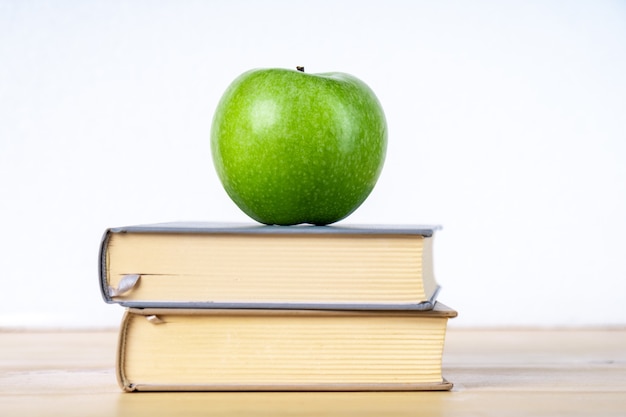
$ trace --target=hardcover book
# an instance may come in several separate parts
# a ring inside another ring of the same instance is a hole
[[[449,390],[453,385],[442,377],[442,356],[448,319],[457,316],[455,311],[438,302],[430,311],[393,311],[206,309],[126,309],[121,328],[116,369],[119,385],[126,391],[318,391]]]
[[[240,225],[213,223],[164,223],[107,229],[100,247],[99,275],[102,293],[105,301],[129,307],[319,309],[428,310],[432,308],[439,290],[433,269],[433,238],[438,226],[290,226]]]

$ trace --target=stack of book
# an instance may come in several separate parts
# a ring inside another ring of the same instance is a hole
[[[196,223],[164,223],[107,229],[100,250],[100,285],[105,301],[122,305],[126,309],[120,330],[116,367],[119,384],[125,391],[294,390],[336,391],[347,390],[449,390],[453,385],[442,376],[442,358],[448,319],[456,316],[456,312],[436,300],[439,290],[433,271],[433,238],[438,226],[279,226]]]

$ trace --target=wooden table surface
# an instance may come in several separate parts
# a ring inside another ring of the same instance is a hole
[[[471,330],[449,329],[444,357],[444,375],[456,385],[452,392],[321,393],[122,393],[117,385],[113,369],[117,335],[115,331],[89,332],[0,332],[0,416],[178,416],[185,417],[206,415],[215,416],[432,416],[626,416],[626,330]]]

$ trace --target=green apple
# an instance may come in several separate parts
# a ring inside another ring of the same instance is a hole
[[[308,74],[299,66],[298,70],[278,69],[255,69],[241,75],[227,88],[216,109],[211,128],[211,150],[216,171],[227,193],[240,209],[253,219],[264,224],[291,225],[305,223],[320,225],[333,223],[346,217],[359,207],[372,191],[383,168],[387,144],[387,126],[383,110],[373,91],[363,82],[355,77],[344,73]]]

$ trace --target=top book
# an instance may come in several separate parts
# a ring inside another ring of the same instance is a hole
[[[139,308],[245,308],[401,310],[429,310],[433,308],[439,288],[433,272],[433,236],[439,226],[364,225],[344,226],[276,226],[241,224],[175,222],[106,229],[101,243],[99,273],[102,294],[106,302]]]

